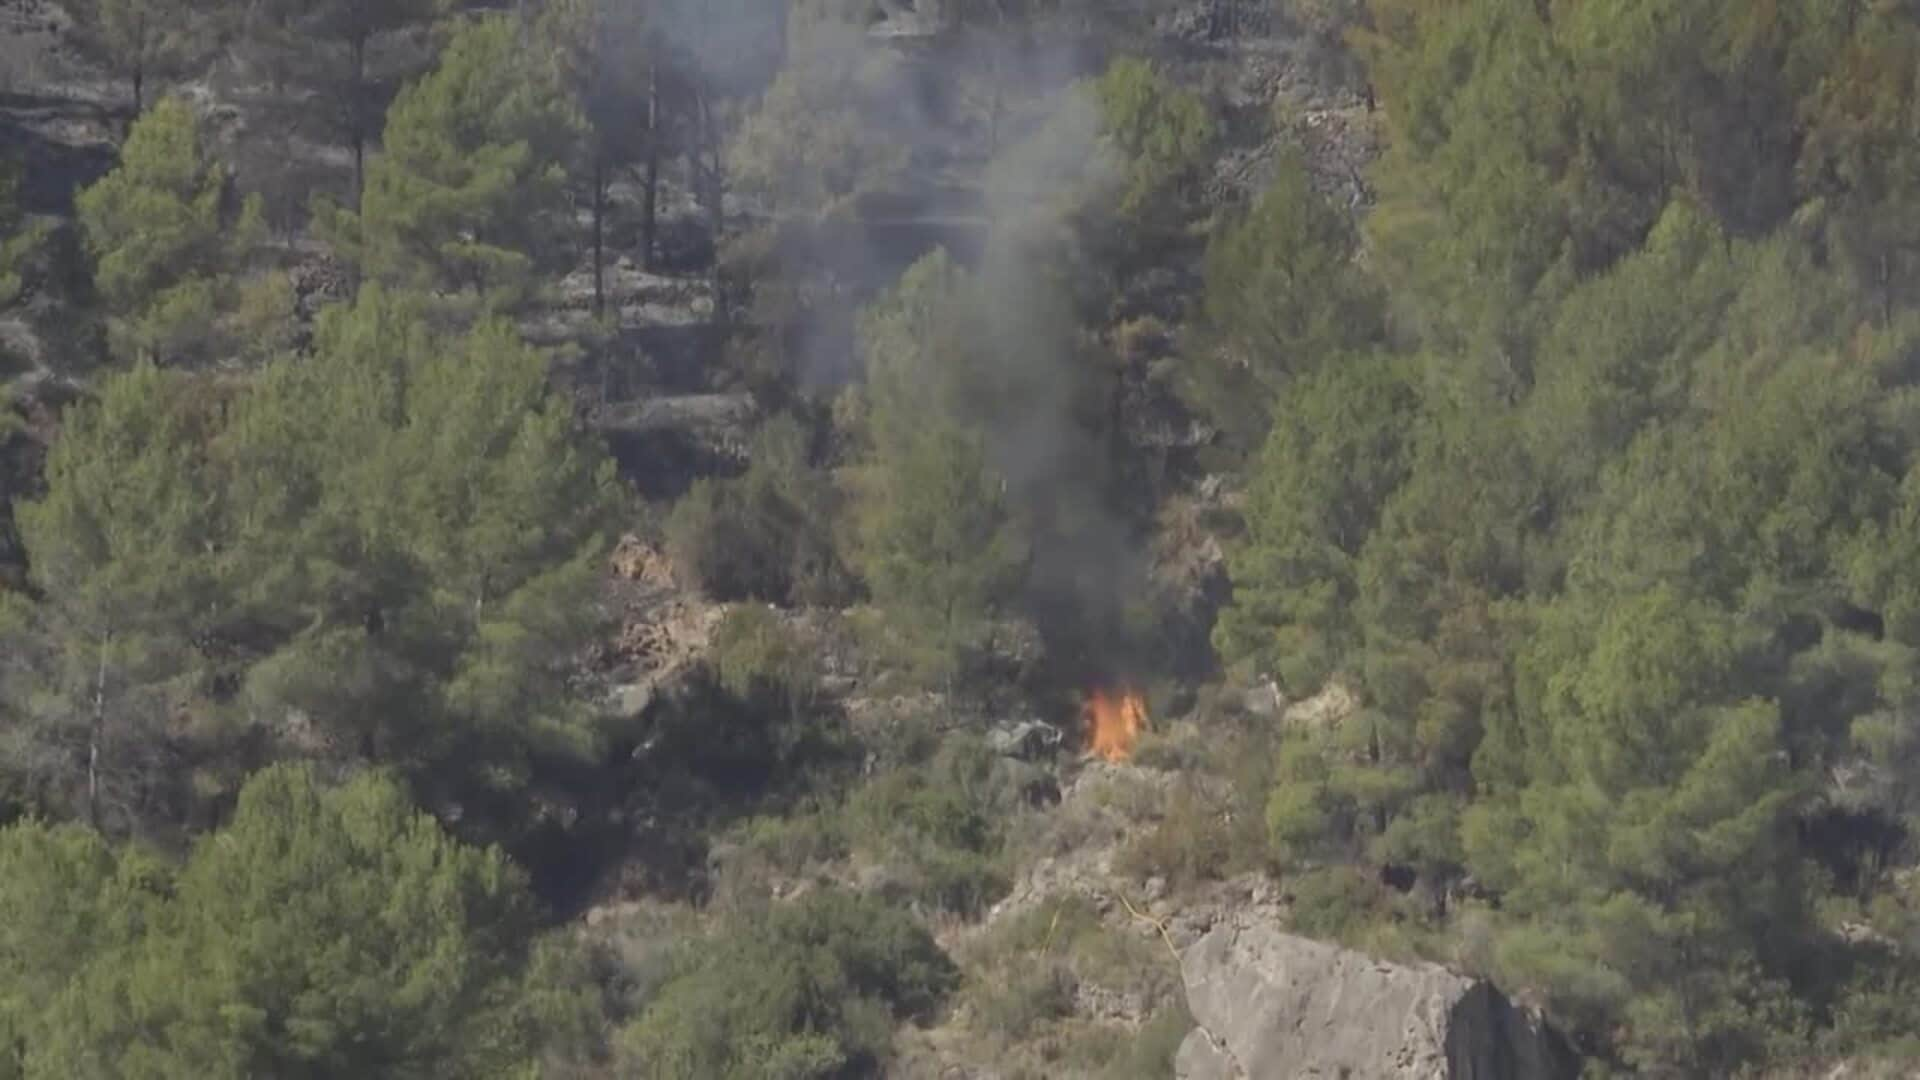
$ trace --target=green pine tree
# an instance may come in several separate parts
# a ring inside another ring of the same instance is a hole
[[[867,367],[869,460],[855,512],[859,524],[858,561],[878,607],[923,670],[951,685],[966,657],[1021,578],[1025,560],[1022,536],[1005,482],[990,459],[985,435],[970,417],[983,368],[969,363],[965,328],[967,278],[942,251],[918,262],[862,321]]]
[[[261,236],[257,199],[234,207],[224,169],[211,157],[192,106],[174,97],[157,104],[133,126],[116,169],[80,194],[76,204],[88,251],[95,261],[95,281],[108,313],[110,343],[120,356],[164,362],[213,359],[231,344],[226,335],[247,336],[229,317],[239,306],[234,274]]]
[[[73,40],[82,52],[95,58],[128,84],[133,113],[137,116],[146,108],[148,83],[177,73],[208,51],[208,39],[198,32],[196,0],[77,0],[70,8],[76,32]]]
[[[1364,641],[1356,609],[1360,586],[1356,562],[1377,526],[1387,500],[1407,477],[1412,449],[1408,436],[1420,407],[1412,382],[1396,360],[1359,358],[1325,368],[1299,381],[1280,402],[1271,433],[1250,477],[1244,539],[1228,556],[1234,597],[1215,625],[1215,645],[1229,662],[1248,661],[1279,676],[1291,693],[1312,694],[1341,664],[1357,662]]]
[[[10,1062],[22,1080],[83,1075],[138,1075],[158,1078],[351,1075],[372,1077],[524,1075],[540,1045],[576,1022],[587,999],[550,976],[560,971],[536,938],[525,878],[498,850],[463,847],[408,804],[398,785],[371,774],[329,789],[309,769],[276,765],[247,783],[230,824],[202,841],[176,875],[134,851],[112,852],[80,830],[28,824],[0,833],[0,911],[7,926],[0,949],[6,985],[20,989],[0,1000],[0,1023],[13,1022]]]
[[[39,249],[48,231],[46,224],[27,215],[20,203],[19,195],[21,171],[15,162],[0,158],[0,310],[6,310],[19,299],[25,286],[23,272],[27,263]]]
[[[528,754],[569,752],[585,735],[576,701],[564,688],[564,661],[592,627],[583,613],[615,488],[605,450],[579,435],[567,404],[546,386],[547,360],[497,320],[452,337],[427,329],[420,302],[371,285],[354,306],[330,311],[319,326],[314,356],[278,362],[238,404],[219,450],[235,508],[228,564],[236,578],[236,620],[267,629],[267,651],[247,675],[244,695],[260,709],[302,711],[350,753],[408,765],[417,777],[495,789],[529,768]]]
[[[1275,403],[1289,379],[1341,360],[1379,340],[1381,333],[1380,299],[1363,273],[1352,264],[1356,239],[1351,223],[1314,190],[1301,163],[1288,160],[1245,217],[1216,232],[1208,248],[1203,312],[1208,335],[1187,376],[1188,395],[1240,444],[1251,450],[1263,436]]]
[[[216,396],[200,380],[142,365],[105,383],[98,400],[70,410],[63,435],[48,457],[46,496],[16,506],[39,604],[10,594],[5,684],[17,718],[6,730],[6,767],[36,803],[119,831],[138,825],[176,800],[181,777],[171,757],[176,747],[172,713],[192,692],[200,661],[189,645],[209,628],[219,589],[212,552],[221,537],[222,498],[204,463],[218,421]]]
[[[547,360],[497,321],[451,337],[429,329],[420,303],[371,286],[355,306],[332,309],[320,321],[313,355],[281,359],[231,396],[213,381],[140,367],[107,383],[99,405],[78,408],[49,463],[47,496],[20,506],[21,529],[43,601],[12,600],[18,637],[6,660],[24,676],[6,683],[33,724],[8,729],[42,751],[20,767],[39,768],[55,805],[86,807],[117,822],[143,808],[163,822],[182,813],[181,800],[120,802],[117,780],[180,784],[191,777],[157,766],[184,741],[206,752],[228,734],[263,735],[298,753],[396,764],[426,790],[467,802],[512,798],[538,761],[577,753],[592,737],[580,702],[566,687],[567,662],[593,627],[588,600],[615,487],[604,450],[576,430],[570,407],[546,386]],[[225,786],[218,754],[206,754],[212,791]]]
[[[250,43],[265,54],[270,71],[285,84],[310,91],[302,109],[312,113],[327,136],[350,149],[354,161],[353,192],[355,206],[364,187],[367,151],[377,141],[385,112],[411,64],[398,70],[373,52],[383,38],[430,21],[446,5],[440,0],[271,0],[238,14]]]
[[[989,621],[1010,597],[1024,561],[1001,480],[987,462],[982,439],[950,424],[933,424],[904,447],[893,447],[863,499],[860,560],[875,601],[926,671],[944,680],[949,690],[969,651],[981,642]]]
[[[1149,61],[1136,57],[1123,57],[1113,62],[1091,87],[1100,107],[1102,132],[1125,162],[1126,181],[1119,208],[1124,215],[1137,218],[1157,202],[1189,196],[1217,136],[1216,125],[1202,98],[1174,84]]]
[[[487,304],[515,304],[532,295],[538,272],[569,251],[565,163],[578,138],[578,108],[566,97],[556,58],[535,49],[519,21],[500,14],[475,19],[454,33],[435,70],[401,93],[389,111],[381,154],[370,164],[359,214],[334,213],[330,229],[357,259],[367,280],[446,294],[470,293]]]

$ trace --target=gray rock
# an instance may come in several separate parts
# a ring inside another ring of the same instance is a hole
[[[1191,1011],[1198,1026],[1183,1042],[1175,1062],[1179,1080],[1278,1080],[1295,1077],[1343,1077],[1360,1080],[1549,1080],[1578,1075],[1577,1062],[1564,1041],[1535,1015],[1512,1004],[1491,985],[1431,964],[1408,966],[1386,963],[1356,952],[1283,933],[1271,926],[1239,922],[1214,928],[1186,951],[1182,966]]]
[[[1359,702],[1355,694],[1340,682],[1331,682],[1317,694],[1305,700],[1286,707],[1282,715],[1283,722],[1289,729],[1310,732],[1330,731],[1340,726],[1358,710]]]
[[[1281,715],[1288,709],[1288,703],[1276,682],[1270,677],[1264,677],[1255,685],[1244,692],[1244,706],[1248,712],[1257,717],[1270,718]]]
[[[615,686],[608,696],[609,711],[614,718],[627,720],[640,718],[652,703],[657,693],[657,684],[650,680]]]
[[[1064,733],[1057,727],[1039,721],[1028,721],[998,727],[989,732],[987,740],[990,748],[997,754],[1028,760],[1035,759],[1059,747],[1064,739]]]

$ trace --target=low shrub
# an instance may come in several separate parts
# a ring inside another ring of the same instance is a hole
[[[1153,1013],[1106,1074],[1109,1080],[1161,1080],[1174,1074],[1174,1059],[1181,1044],[1194,1025],[1183,994],[1174,996]]]
[[[989,987],[981,986],[973,996],[974,1014],[983,1028],[1007,1039],[1016,1041],[1028,1038],[1039,1025],[1072,1015],[1076,985],[1070,969],[1058,960],[1048,960],[1001,973]]]
[[[675,564],[714,600],[751,600],[784,604],[833,605],[845,601],[852,593],[852,580],[836,548],[832,525],[839,495],[829,476],[809,463],[807,431],[791,418],[781,417],[767,423],[754,439],[747,473],[731,479],[700,478],[672,510],[665,527],[667,549]]]
[[[1130,839],[1115,857],[1115,869],[1137,880],[1158,876],[1174,887],[1225,877],[1237,867],[1235,846],[1224,809],[1189,785],[1182,785],[1173,792],[1164,815],[1156,825]]]
[[[965,994],[981,1030],[1011,1042],[1030,1041],[1027,1049],[1056,1064],[1067,1064],[1084,1073],[1098,1073],[1117,1066],[1128,1054],[1126,1038],[1104,1024],[1055,1025],[1074,1015],[1075,998],[1084,987],[1135,997],[1148,1012],[1159,1013],[1182,997],[1176,963],[1158,942],[1106,924],[1089,900],[1075,895],[1054,898],[1002,920],[964,954],[967,981]]]
[[[944,911],[974,916],[1005,894],[1010,885],[1005,852],[1006,823],[1016,809],[1018,796],[1005,763],[974,739],[951,739],[923,766],[897,769],[870,782],[850,799],[845,811],[848,834],[866,854],[884,861],[897,873],[912,898]]]
[[[897,1022],[926,1019],[958,984],[958,970],[919,924],[905,913],[868,897],[827,890],[755,916],[738,917],[684,952],[681,966],[620,1038],[621,1068],[633,1074],[672,1080],[760,1080],[765,1077],[876,1076],[884,1072]]]
[[[783,714],[796,731],[817,697],[819,656],[812,642],[785,624],[774,612],[763,606],[749,604],[729,609],[714,633],[710,663],[721,688],[735,697],[769,711]]]
[[[1383,885],[1357,868],[1343,865],[1306,871],[1290,878],[1287,884],[1292,895],[1291,916],[1292,928],[1305,936],[1329,940],[1344,940],[1376,916],[1385,900]]]
[[[849,849],[841,817],[831,810],[800,809],[785,817],[756,816],[734,827],[717,850],[724,853],[712,868],[710,904],[729,911],[764,901],[773,893],[775,883],[802,878],[817,868],[845,858]]]

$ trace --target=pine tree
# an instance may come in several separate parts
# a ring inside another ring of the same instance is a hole
[[[925,671],[951,684],[965,657],[1021,576],[1026,557],[1004,480],[991,463],[984,434],[968,420],[965,377],[964,274],[941,252],[916,264],[864,320],[864,337],[868,360],[869,430],[872,454],[857,512],[860,524],[859,561],[876,602]]]
[[[810,221],[857,213],[857,201],[864,195],[885,191],[907,165],[907,150],[860,113],[867,95],[843,51],[824,47],[795,58],[780,74],[741,124],[729,151],[731,176],[739,190],[752,195],[772,214]]]
[[[108,311],[110,342],[119,355],[162,362],[211,358],[223,349],[227,316],[236,308],[235,272],[258,241],[261,227],[257,199],[234,207],[227,176],[205,147],[197,116],[185,101],[171,98],[159,103],[136,123],[125,144],[118,167],[79,196],[76,204],[88,251],[95,261],[95,283]]]
[[[562,664],[591,626],[582,616],[614,488],[604,449],[580,436],[566,402],[546,387],[546,360],[498,321],[450,338],[426,328],[420,302],[370,286],[355,305],[328,313],[319,328],[313,357],[276,363],[238,404],[219,450],[236,510],[229,566],[243,586],[235,618],[269,628],[264,657],[247,672],[243,696],[270,715],[298,709],[334,739],[338,752],[403,765],[414,777],[455,790],[514,783],[542,755],[572,753],[588,735]]]
[[[680,78],[668,66],[668,49],[660,19],[642,0],[566,0],[550,5],[542,17],[541,37],[552,42],[559,55],[568,92],[581,109],[583,139],[574,179],[585,188],[591,215],[591,244],[595,315],[605,312],[605,248],[611,186],[623,170],[642,165],[642,191],[640,252],[642,264],[651,268],[655,245],[661,164],[675,138],[671,91]]]
[[[12,1023],[10,1056],[23,1080],[79,1075],[140,1075],[153,1077],[507,1075],[526,1069],[548,1033],[576,1022],[584,999],[549,979],[548,946],[536,940],[525,878],[498,850],[462,847],[411,805],[392,781],[372,774],[328,790],[309,769],[276,765],[248,781],[230,824],[198,845],[177,875],[134,851],[114,852],[80,830],[28,824],[0,833],[0,978],[24,993],[0,998],[0,1024]]]
[[[1897,309],[1913,303],[1913,269],[1920,264],[1920,184],[1914,180],[1920,160],[1912,135],[1920,128],[1920,99],[1910,75],[1920,60],[1920,28],[1912,16],[1887,9],[1864,19],[1807,105],[1811,119],[1799,166],[1803,183],[1813,196],[1808,217],[1819,220],[1856,279],[1871,292],[1882,324],[1891,322]]]
[[[1787,831],[1798,784],[1786,766],[1778,704],[1732,697],[1743,644],[1733,623],[1709,607],[1663,587],[1602,611],[1577,597],[1547,615],[1530,653],[1524,711],[1533,717],[1529,785],[1510,797],[1486,800],[1471,813],[1464,838],[1474,871],[1503,890],[1514,912],[1562,927],[1565,951],[1618,982],[1617,999],[1604,1005],[1626,1013],[1628,1046],[1644,1060],[1678,1062],[1696,1071],[1723,1072],[1757,1056],[1794,1021],[1781,1010],[1780,971],[1764,968],[1783,957],[1770,947],[1804,931],[1803,886]]]
[[[893,447],[872,489],[865,494],[860,560],[876,603],[915,653],[924,670],[943,679],[949,690],[968,651],[979,644],[987,622],[1008,599],[1024,561],[1000,479],[988,464],[981,438],[949,424],[935,424],[903,447]]]
[[[1408,377],[1393,360],[1365,358],[1334,365],[1298,381],[1284,398],[1250,480],[1243,542],[1228,556],[1234,600],[1220,615],[1214,637],[1222,656],[1232,662],[1249,661],[1276,673],[1292,693],[1311,694],[1341,663],[1354,664],[1364,641],[1355,609],[1359,593],[1358,558],[1375,531],[1388,499],[1406,478],[1412,458],[1408,435],[1420,404]]]
[[[48,495],[20,507],[21,529],[43,602],[19,601],[7,687],[30,722],[8,730],[35,752],[16,755],[50,802],[120,825],[147,812],[163,823],[186,811],[178,786],[190,779],[226,784],[217,772],[198,777],[156,767],[184,741],[208,752],[228,730],[287,739],[303,753],[390,763],[448,799],[511,794],[538,761],[577,753],[592,735],[567,685],[565,658],[582,645],[602,528],[615,491],[605,452],[577,432],[570,408],[546,387],[546,360],[498,322],[452,337],[428,330],[421,305],[370,287],[360,303],[322,318],[313,356],[281,359],[226,401],[212,382],[142,366],[107,383],[99,405],[77,408],[48,466]]]
[[[26,214],[19,201],[20,171],[13,161],[0,158],[0,310],[6,310],[19,299],[25,286],[23,271],[29,260],[37,253],[48,231],[43,222],[35,220]]]
[[[52,827],[30,822],[0,829],[0,975],[5,987],[0,997],[0,1077],[17,1080],[49,1075],[40,1059],[60,1026],[57,1011],[90,963],[103,956],[121,960],[139,941],[148,919],[159,906],[168,877],[161,866],[130,852],[125,857],[115,852],[98,832],[79,825]]]
[[[168,729],[176,707],[189,697],[199,664],[189,645],[208,628],[218,577],[209,555],[220,535],[221,499],[203,463],[217,423],[215,399],[198,380],[142,365],[105,383],[98,402],[75,407],[47,462],[47,495],[18,505],[18,518],[40,604],[11,596],[5,683],[19,719],[7,731],[7,770],[42,804],[120,832],[166,816],[177,804],[182,777],[171,761],[177,742]]]
[[[1314,190],[1301,163],[1288,160],[1245,218],[1216,232],[1207,253],[1204,313],[1209,340],[1191,363],[1187,392],[1233,437],[1251,449],[1264,434],[1274,402],[1289,378],[1341,360],[1381,338],[1380,298],[1353,262],[1356,237],[1350,223]]]
[[[1120,207],[1123,214],[1135,216],[1169,197],[1187,196],[1218,133],[1204,101],[1193,93],[1173,85],[1150,61],[1127,56],[1114,62],[1095,82],[1092,90],[1101,107],[1103,133],[1118,150],[1125,164],[1127,179]]]
[[[509,16],[478,17],[456,32],[433,72],[400,94],[388,114],[382,152],[371,164],[359,215],[340,214],[333,227],[336,238],[345,239],[369,281],[446,293],[472,292],[485,302],[511,304],[526,298],[535,288],[535,272],[569,249],[564,164],[579,135],[579,115],[564,94],[556,59],[532,48],[521,25]]]
[[[373,55],[375,46],[390,35],[430,22],[444,5],[440,0],[272,0],[247,14],[249,37],[267,54],[269,67],[277,79],[307,92],[305,107],[316,113],[329,137],[351,149],[354,164],[353,193],[355,206],[364,187],[368,146],[376,141],[385,112],[398,87],[413,71],[381,62]]]
[[[206,40],[198,32],[194,17],[197,11],[194,0],[79,0],[68,7],[75,21],[77,47],[104,63],[113,73],[127,81],[135,117],[145,109],[149,81],[177,73],[205,50]]]

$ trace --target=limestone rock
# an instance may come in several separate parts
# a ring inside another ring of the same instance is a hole
[[[1246,711],[1257,717],[1268,718],[1281,715],[1286,711],[1288,703],[1276,682],[1269,676],[1260,679],[1255,685],[1244,692],[1243,704]]]
[[[620,579],[668,589],[675,587],[676,581],[671,562],[663,551],[634,534],[629,533],[622,536],[609,558],[613,572]]]
[[[1283,715],[1283,721],[1288,728],[1303,731],[1325,731],[1337,728],[1358,709],[1358,701],[1352,691],[1339,682],[1332,682],[1312,697],[1287,707]]]
[[[1279,1080],[1296,1077],[1344,1077],[1354,1080],[1548,1080],[1577,1075],[1577,1063],[1564,1042],[1534,1015],[1512,1004],[1491,985],[1433,965],[1401,966],[1345,949],[1283,933],[1271,925],[1240,920],[1213,929],[1185,952],[1182,967],[1190,1008],[1198,1025],[1181,1046],[1175,1065],[1179,1080]]]
[[[998,726],[989,731],[987,738],[989,748],[999,755],[1034,761],[1057,749],[1064,740],[1064,733],[1055,726],[1037,721],[1024,721]]]

